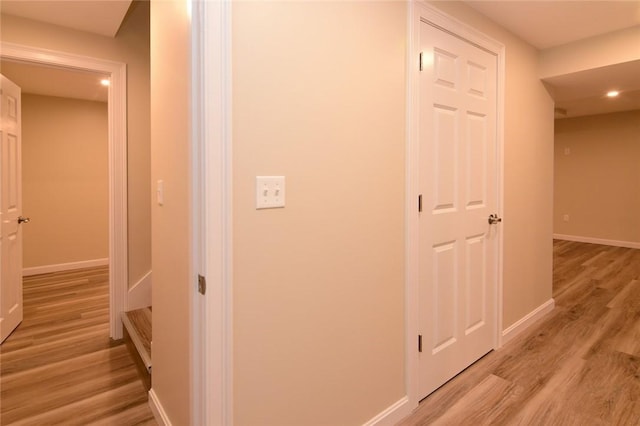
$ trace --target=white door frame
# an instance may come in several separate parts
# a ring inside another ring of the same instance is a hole
[[[110,299],[110,336],[114,339],[122,339],[122,326],[120,314],[125,309],[128,289],[127,212],[127,77],[126,64],[117,62],[5,42],[0,43],[0,58],[46,66],[50,66],[87,71],[110,75],[110,85],[108,99],[108,123],[109,202],[109,277]]]
[[[420,1],[409,2],[408,11],[408,23],[407,102],[407,121],[406,166],[407,171],[405,217],[406,223],[406,285],[405,300],[406,312],[405,335],[406,389],[410,411],[419,404],[418,381],[418,352],[417,347],[419,302],[418,298],[419,276],[419,254],[418,211],[417,207],[419,167],[418,161],[419,143],[419,81],[420,25],[421,21],[430,22],[441,29],[493,53],[497,55],[497,72],[498,76],[497,87],[497,182],[498,215],[503,218],[503,162],[504,94],[504,45],[492,39],[473,28],[440,11],[436,8]],[[502,314],[502,284],[503,232],[499,236],[498,247],[496,304],[495,350],[501,346]]]
[[[192,117],[191,125],[192,205],[192,248],[193,252],[192,323],[192,424],[221,426],[233,424],[233,397],[232,284],[232,209],[231,68],[231,1],[204,2],[197,0],[191,0],[191,30],[192,76],[191,95]],[[196,290],[197,274],[207,277],[207,289],[204,297]]]

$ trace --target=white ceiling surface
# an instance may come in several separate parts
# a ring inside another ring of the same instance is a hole
[[[112,37],[116,35],[133,0],[86,0],[64,1],[47,0],[43,1],[29,0],[1,0],[0,9],[3,14],[11,15],[105,36]],[[100,80],[108,76],[73,70],[59,68],[36,66],[24,63],[1,61],[1,72],[20,86],[25,93],[107,102],[108,89],[100,84]]]
[[[640,60],[598,68],[575,73],[544,79],[550,85],[557,108],[566,110],[566,114],[557,115],[558,118],[583,116],[640,109]],[[620,92],[619,96],[614,98],[608,98],[605,93],[610,90],[616,90]]]
[[[0,70],[2,74],[21,87],[23,93],[43,95],[103,102],[107,102],[108,96],[108,87],[101,85],[100,81],[110,76],[89,72],[50,67],[17,62],[11,62],[2,60],[0,64]]]
[[[3,14],[13,15],[29,19],[110,37],[115,36],[128,10],[132,0],[86,0],[62,1],[12,0],[2,0],[1,8]]]

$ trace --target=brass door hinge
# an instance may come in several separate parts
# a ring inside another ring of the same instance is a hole
[[[198,291],[203,295],[205,295],[206,291],[206,279],[204,276],[200,275],[198,275]]]

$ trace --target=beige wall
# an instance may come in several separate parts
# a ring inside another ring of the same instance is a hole
[[[191,254],[190,239],[191,235],[190,188],[190,73],[190,27],[187,15],[187,0],[170,1],[161,0],[151,2],[151,166],[152,183],[160,179],[164,181],[164,206],[159,206],[154,201],[152,209],[153,319],[153,368],[152,389],[174,425],[190,425],[191,403],[190,299],[195,283],[190,269]]]
[[[12,16],[1,15],[0,37],[3,41],[123,62],[127,63],[128,75],[128,145],[129,167],[128,195],[129,209],[128,217],[129,225],[128,255],[129,259],[129,285],[135,284],[139,280],[151,269],[150,214],[150,198],[149,177],[150,173],[149,142],[149,42],[148,2],[137,2],[115,38],[111,38],[68,29]]]
[[[235,420],[238,425],[275,424],[358,424],[368,420],[404,395],[404,199],[406,5],[398,2],[330,3],[318,2],[241,2],[233,5],[234,290],[234,380]],[[438,6],[503,42],[507,47],[505,125],[505,224],[504,327],[512,324],[551,298],[553,104],[537,75],[537,51],[461,4],[445,3]],[[255,211],[255,175],[286,175],[287,206],[280,210]]]
[[[539,74],[540,78],[546,78],[617,64],[640,60],[640,25],[637,26],[581,40],[541,51],[540,56]]]
[[[556,120],[555,129],[555,171],[554,232],[558,234],[629,242],[640,243],[640,199],[639,195],[640,181],[640,110],[634,111]],[[565,214],[569,214],[569,222],[562,220]],[[569,150],[568,156],[564,150]]]
[[[553,102],[538,77],[538,51],[459,2],[436,2],[438,7],[462,21],[471,25],[504,44],[506,51],[506,70],[504,132],[504,215],[503,230],[504,234],[503,325],[505,329],[548,300],[552,297],[552,234],[553,194]]]
[[[106,103],[22,94],[23,212],[32,219],[24,229],[23,264],[25,268],[108,258],[108,120]]]
[[[234,286],[234,420],[236,425],[360,425],[404,395],[404,193],[406,6],[404,2],[237,2],[233,8],[233,84]],[[271,210],[255,210],[255,175],[286,175],[286,208]]]
[[[234,381],[235,421],[236,425],[361,424],[404,396],[404,206],[406,3],[397,2],[236,2],[233,8],[233,113]],[[189,241],[190,223],[189,108],[189,25],[183,1],[158,1],[151,5],[152,75],[152,181],[165,180],[165,205],[153,205],[152,254],[154,273],[154,331],[153,390],[174,424],[190,423],[190,292],[193,284]],[[505,224],[504,327],[512,324],[551,297],[553,104],[537,77],[537,52],[462,4],[445,3],[438,6],[507,45],[505,140]],[[284,209],[255,211],[254,178],[263,174],[281,174],[287,177],[287,204]]]

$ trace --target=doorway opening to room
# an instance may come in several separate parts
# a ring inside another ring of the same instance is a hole
[[[90,268],[102,268],[105,272],[108,296],[109,234],[109,174],[108,75],[90,72],[40,66],[23,62],[2,61],[2,73],[21,88],[21,154],[21,183],[22,213],[31,220],[22,227],[23,247],[23,273],[24,277]]]
[[[102,107],[94,108],[93,120],[106,122],[106,146],[86,153],[88,144],[75,141],[65,148],[66,154],[60,161],[65,164],[57,172],[61,181],[78,196],[91,194],[91,190],[78,191],[78,187],[88,184],[69,183],[73,175],[85,166],[73,161],[81,152],[88,157],[95,156],[101,149],[106,158],[107,171],[93,172],[94,180],[102,180],[102,206],[107,209],[106,217],[100,220],[108,226],[106,242],[107,250],[105,256],[103,237],[102,250],[92,247],[93,253],[78,264],[78,257],[69,262],[56,262],[52,268],[45,264],[35,265],[26,273],[51,272],[65,269],[64,265],[97,266],[108,264],[109,272],[109,310],[110,336],[116,340],[122,337],[121,325],[118,316],[124,310],[127,281],[127,233],[126,120],[126,69],[124,64],[98,60],[22,46],[7,45],[3,43],[2,58],[5,72],[17,67],[16,78],[27,69],[35,70],[43,75],[28,81],[48,82],[52,77],[46,77],[46,73],[58,73],[58,78],[68,79],[68,83],[49,93],[41,89],[25,90],[29,105],[34,104],[34,110],[42,110],[44,97],[31,99],[29,92],[49,94],[45,104],[60,105],[60,98],[73,98],[69,91],[71,87],[87,93],[94,89],[94,98],[102,90]],[[67,231],[69,236],[77,235],[76,226],[89,220],[71,209],[72,213],[66,212]],[[65,132],[66,128],[59,121],[39,112],[40,120],[60,132]],[[39,131],[33,131],[37,139],[49,141],[59,137],[64,140],[64,135],[46,135],[42,138],[37,137]],[[35,181],[43,181],[37,164],[33,173]],[[37,253],[33,255],[34,262],[42,262],[47,256]],[[88,88],[82,89],[76,83],[85,77]],[[66,102],[64,110],[78,109],[78,105]],[[101,87],[99,81],[109,79],[110,88]],[[95,214],[95,204],[92,211],[79,213]],[[38,160],[46,164],[50,158]],[[44,177],[44,184],[51,185],[48,180]],[[73,123],[73,118],[65,118],[68,122]],[[75,136],[82,140],[86,135]],[[56,157],[60,157],[59,152],[55,152]],[[106,100],[106,120],[104,115],[105,109]],[[42,208],[51,209],[51,205]],[[103,200],[106,192],[107,201]],[[84,182],[85,178],[77,180]],[[61,240],[55,243],[61,245]],[[106,163],[103,155],[102,162]]]
[[[13,106],[16,123],[15,135],[3,141],[5,155],[3,179],[3,209],[15,209],[20,216],[17,232],[5,242],[12,248],[2,251],[2,263],[12,274],[3,274],[3,306],[3,342],[11,332],[12,338],[2,346],[5,353],[21,339],[21,335],[29,336],[31,346],[37,346],[37,331],[29,331],[36,324],[49,324],[46,334],[66,329],[70,321],[74,330],[82,331],[85,324],[93,325],[103,322],[108,334],[109,318],[109,176],[108,75],[43,66],[25,62],[2,60],[3,88],[15,92],[7,101],[6,107]],[[76,318],[90,321],[72,323]]]
[[[126,138],[118,138],[118,126],[114,126],[114,113],[126,98],[113,96],[100,80],[113,80],[114,73],[99,69],[76,69],[56,63],[35,63],[28,61],[3,61],[2,72],[19,83],[22,77],[30,75],[30,80],[48,84],[63,91],[50,93],[29,87],[20,95],[23,211],[32,220],[23,226],[24,246],[23,320],[1,346],[3,399],[2,422],[33,420],[53,421],[57,413],[64,418],[66,407],[90,402],[105,395],[122,395],[116,398],[141,409],[146,417],[151,416],[146,404],[147,395],[126,346],[112,341],[121,337],[119,319],[127,289],[126,238],[117,240],[119,235],[126,235],[126,221],[118,221],[118,211],[126,219],[126,203],[117,203],[117,196],[126,198],[126,185],[123,192],[114,182],[126,182]],[[117,170],[114,152],[124,152],[125,167]],[[40,403],[23,406],[25,393]],[[52,398],[59,409],[51,411],[46,404]],[[108,399],[104,409],[120,411]],[[29,82],[23,79],[21,86],[29,86]],[[125,279],[117,280],[118,275],[124,275]],[[39,71],[47,76],[35,76]],[[52,386],[57,391],[51,396]]]

